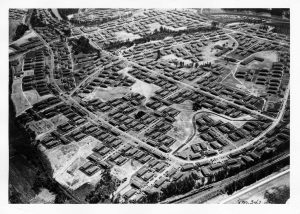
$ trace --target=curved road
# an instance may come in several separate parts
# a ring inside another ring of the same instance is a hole
[[[196,112],[195,113],[192,118],[192,121],[193,129],[190,135],[186,141],[174,151],[172,152],[173,156],[179,150],[186,145],[193,139],[196,134],[196,128],[197,130],[196,121],[196,117],[200,114],[206,113],[208,114],[212,114],[223,118],[232,121],[257,121],[259,120],[251,119],[248,120],[244,119],[237,119],[225,116],[226,115],[220,115],[220,114],[205,110],[201,110]]]

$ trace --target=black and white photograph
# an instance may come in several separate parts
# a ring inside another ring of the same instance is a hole
[[[157,203],[266,203],[285,204],[290,198],[289,168],[290,148],[290,10],[286,8],[182,8],[165,9],[121,8],[38,8],[21,9],[9,8],[9,199],[10,203]]]
[[[7,186],[2,191],[8,199],[2,200],[11,207],[32,204],[43,205],[38,213],[46,211],[46,206],[58,204],[65,206],[80,204],[83,208],[93,206],[95,213],[112,213],[109,209],[100,206],[118,206],[118,214],[128,205],[159,206],[158,211],[140,207],[140,213],[174,212],[167,210],[170,205],[186,204],[178,213],[189,212],[187,207],[192,207],[191,213],[210,213],[210,209],[201,210],[204,205],[222,208],[222,204],[248,206],[280,204],[290,208],[296,205],[291,193],[299,195],[299,179],[291,181],[299,165],[299,161],[291,159],[299,157],[297,136],[290,137],[290,129],[297,133],[297,124],[290,123],[290,119],[297,120],[296,107],[290,117],[291,102],[290,97],[291,83],[297,87],[296,77],[292,77],[300,68],[293,67],[299,60],[291,49],[297,49],[296,45],[289,43],[300,37],[291,39],[291,32],[298,31],[297,22],[292,25],[290,20],[295,12],[288,3],[282,7],[254,4],[249,7],[222,4],[213,6],[199,3],[166,7],[154,4],[150,7],[135,3],[108,7],[96,1],[94,8],[84,4],[73,4],[68,1],[68,6],[52,7],[31,4],[5,8],[7,18],[3,21],[7,27],[4,50],[3,63],[8,66],[3,68],[0,80],[7,84],[3,98],[7,111],[1,124],[5,147],[1,148],[7,166],[3,170],[0,181]],[[297,102],[297,88],[292,95],[292,103]],[[290,67],[290,57],[295,59]],[[22,213],[32,213],[24,209]]]

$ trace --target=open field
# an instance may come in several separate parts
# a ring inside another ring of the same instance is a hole
[[[122,31],[114,33],[116,34],[116,38],[119,40],[124,41],[128,40],[130,41],[135,39],[142,38],[138,35],[135,35],[131,33],[128,33],[124,31]]]
[[[51,163],[54,170],[54,175],[52,176],[65,186],[69,188],[74,190],[78,188],[85,183],[95,184],[100,178],[101,170],[92,176],[88,177],[82,172],[77,169],[87,161],[84,159],[92,153],[92,149],[99,143],[96,139],[91,137],[87,137],[79,142],[74,142],[68,145],[62,146],[53,150],[49,150],[45,151],[48,158]]]
[[[12,42],[15,35],[15,30],[16,32],[17,26],[22,22],[14,20],[10,20],[9,23],[9,42]]]
[[[125,89],[121,87],[117,87],[113,88],[109,88],[105,89],[99,88],[95,90],[96,91],[86,97],[89,100],[98,98],[104,101],[106,101],[112,99],[121,97],[128,92],[128,89]]]

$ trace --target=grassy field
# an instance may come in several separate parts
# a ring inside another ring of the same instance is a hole
[[[15,32],[18,26],[18,25],[22,22],[14,20],[10,20],[9,23],[9,43],[12,42],[15,35]]]
[[[11,97],[13,101],[16,111],[16,114],[17,116],[27,109],[31,107],[30,103],[28,101],[22,92],[18,93],[16,93],[11,95]]]

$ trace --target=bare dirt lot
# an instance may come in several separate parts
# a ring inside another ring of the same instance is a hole
[[[272,65],[273,62],[277,62],[278,60],[278,56],[276,52],[274,51],[263,51],[252,54],[251,56],[256,57],[260,57],[264,59],[263,63],[255,60],[249,63],[247,66],[248,69],[271,69]]]
[[[92,153],[92,149],[100,142],[96,139],[90,136],[89,136],[78,142],[73,142],[67,145],[59,146],[49,150],[44,151],[49,160],[54,171],[53,177],[61,184],[73,190],[74,190],[86,183],[89,183],[93,185],[97,183],[101,177],[101,171],[99,171],[92,176],[88,176],[78,169],[87,162],[86,157]]]
[[[38,94],[36,90],[28,90],[30,91],[25,91],[24,93],[27,99],[31,105],[32,105],[45,99],[53,96],[54,95],[49,95],[41,96]]]
[[[16,93],[11,95],[12,99],[13,102],[15,107],[16,113],[17,116],[21,114],[21,113],[32,106],[30,104],[22,92],[20,93]]]
[[[60,125],[68,121],[69,119],[67,118],[62,114],[55,116],[49,120],[54,124],[55,128],[56,127],[59,125]]]
[[[29,128],[34,131],[37,135],[43,134],[49,131],[53,128],[53,126],[49,121],[45,120],[41,120],[37,121],[32,121],[28,123]]]
[[[141,94],[142,95],[146,97],[146,102],[148,101],[151,96],[153,96],[155,91],[159,89],[159,87],[155,85],[146,83],[142,81],[138,80],[136,80],[136,81],[131,87],[132,92]]]
[[[121,32],[116,32],[115,34],[117,39],[120,40],[124,41],[129,40],[131,41],[135,39],[142,38],[138,35],[137,35],[123,31],[119,31]]]
[[[91,93],[86,96],[85,99],[88,100],[96,99],[97,98],[105,102],[111,99],[120,98],[122,97],[129,92],[129,89],[124,87],[110,87],[105,89],[101,88],[98,88],[94,90],[95,91]]]
[[[213,47],[217,46],[215,45],[219,45],[221,46],[226,45],[223,47],[232,47],[232,45],[234,42],[234,40],[232,39],[230,39],[226,40],[210,43],[202,49],[203,58],[204,62],[210,62],[218,59],[219,58],[214,55],[220,51]]]

